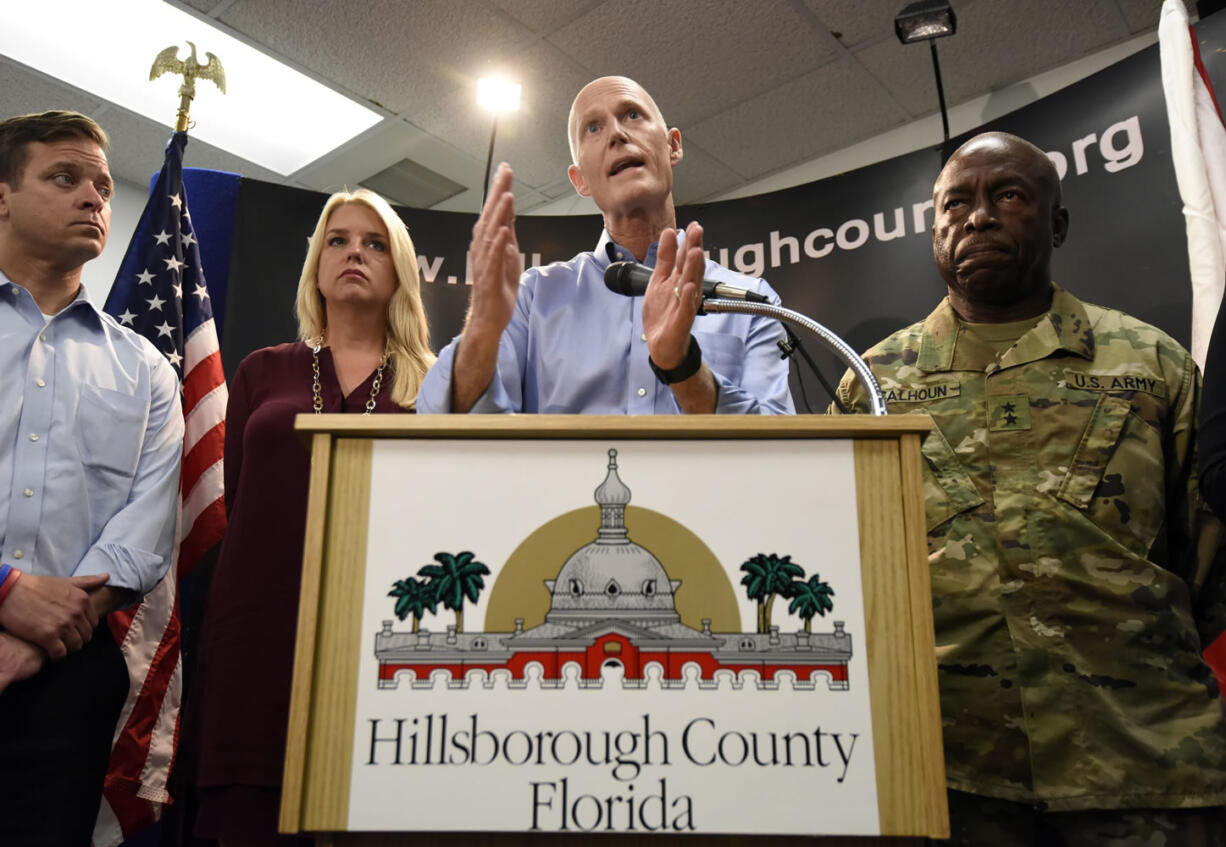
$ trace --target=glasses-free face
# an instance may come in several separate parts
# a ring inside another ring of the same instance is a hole
[[[0,218],[6,221],[11,247],[30,257],[75,267],[98,256],[106,245],[112,213],[110,203],[114,188],[105,153],[96,142],[83,138],[68,138],[49,143],[33,142],[27,146],[27,159],[17,186],[0,183]]]
[[[613,77],[596,80],[581,91],[574,104],[574,119],[571,128],[578,160],[567,171],[577,191],[584,196],[591,196],[599,208],[606,213],[627,214],[637,207],[662,202],[670,195],[673,183],[672,168],[682,159],[680,133],[668,129],[654,104],[642,88],[628,79]]]
[[[368,206],[358,203],[347,203],[336,208],[328,219],[317,271],[318,287],[327,305],[367,306],[386,309],[397,287],[397,276],[392,260],[390,239],[381,218]]]

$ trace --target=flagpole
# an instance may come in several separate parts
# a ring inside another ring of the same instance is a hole
[[[174,757],[184,673],[177,597],[179,580],[186,577],[204,552],[219,542],[225,527],[223,449],[226,389],[211,304],[182,180],[182,160],[196,79],[209,79],[224,93],[226,80],[219,59],[210,53],[203,65],[197,60],[195,46],[189,42],[190,56],[179,61],[175,45],[158,53],[150,72],[150,80],[169,72],[183,76],[173,136],[166,147],[164,163],[124,257],[103,311],[149,341],[165,358],[182,382],[183,415],[199,435],[192,450],[193,460],[182,465],[178,524],[170,568],[163,580],[135,607],[112,612],[107,622],[118,640],[133,647],[123,655],[132,684],[116,729],[92,844],[111,847],[154,824],[169,801],[168,782]],[[185,496],[190,492],[192,508],[184,511]]]

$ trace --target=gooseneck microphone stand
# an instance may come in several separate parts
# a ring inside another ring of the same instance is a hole
[[[841,414],[848,414],[849,410],[838,396],[836,388],[829,382],[789,324],[782,324],[786,338],[775,341],[781,352],[781,358],[795,360],[797,353],[802,358]],[[798,373],[797,384],[806,413],[815,414],[808,397],[803,376]]]
[[[866,364],[847,343],[826,327],[802,314],[775,304],[716,298],[703,300],[700,312],[715,313],[738,313],[771,317],[783,323],[795,325],[810,331],[829,349],[852,370],[868,395],[870,414],[878,416],[887,414],[885,401],[878,383]],[[801,348],[802,355],[815,367],[809,357]],[[818,378],[825,384],[825,380],[819,374]]]

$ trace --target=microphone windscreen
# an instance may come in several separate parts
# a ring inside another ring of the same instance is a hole
[[[606,287],[613,292],[625,296],[635,296],[632,274],[634,263],[624,261],[609,264],[605,272],[604,279]]]

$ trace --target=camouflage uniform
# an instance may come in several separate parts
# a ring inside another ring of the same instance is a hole
[[[1209,806],[1226,802],[1226,717],[1215,679],[1201,657],[1201,649],[1226,628],[1226,580],[1221,567],[1211,567],[1220,525],[1198,505],[1193,450],[1200,380],[1190,355],[1164,333],[1119,312],[1085,304],[1057,287],[1050,311],[1000,357],[960,323],[947,299],[924,321],[896,333],[864,354],[893,413],[930,413],[936,426],[923,444],[925,499],[948,784],[952,789],[1029,804],[1052,811]],[[843,400],[863,412],[865,394],[849,372],[838,388]]]
[[[1052,813],[1038,811],[1033,806],[953,791],[949,791],[951,838],[947,840],[929,840],[931,845],[967,845],[971,847],[1031,847],[1035,845],[1070,847],[1226,847],[1226,812],[1221,808],[1106,810],[1097,809]]]

